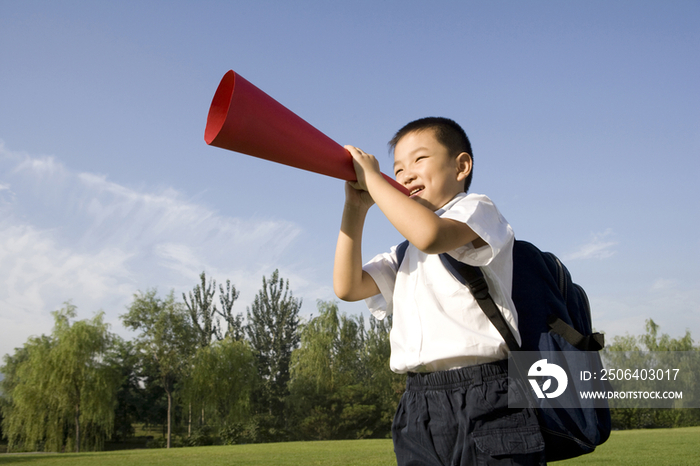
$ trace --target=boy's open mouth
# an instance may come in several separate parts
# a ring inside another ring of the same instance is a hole
[[[425,188],[422,186],[418,187],[417,187],[410,190],[409,196],[411,196],[411,197],[417,194],[423,190]]]

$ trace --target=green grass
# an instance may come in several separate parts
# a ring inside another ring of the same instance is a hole
[[[112,466],[144,466],[157,465],[180,466],[204,465],[211,466],[227,465],[248,466],[273,465],[277,466],[318,465],[344,465],[383,466],[395,465],[391,440],[358,440],[354,441],[336,441],[302,442],[230,446],[196,447],[165,450],[138,450],[72,454],[19,454],[0,455],[0,464],[27,464],[39,466],[84,466],[89,465]],[[610,439],[592,454],[555,464],[568,466],[587,465],[627,465],[644,466],[671,465],[675,466],[700,465],[700,426],[691,428],[640,430],[613,432]]]
[[[315,465],[348,465],[387,466],[395,464],[391,440],[359,440],[355,441],[337,441],[303,442],[225,446],[179,448],[167,450],[161,449],[72,454],[34,454],[0,455],[0,464],[28,464],[40,466],[79,466],[90,465],[111,466],[149,466],[154,465],[181,466],[204,465],[211,466],[226,465],[247,466],[270,465],[282,466]]]
[[[686,428],[633,430],[612,432],[610,439],[591,454],[582,456],[571,460],[552,463],[556,465],[579,466],[587,465],[646,466],[667,465],[671,466],[700,465],[700,427],[690,427]]]

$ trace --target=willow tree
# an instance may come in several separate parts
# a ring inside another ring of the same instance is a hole
[[[32,390],[39,390],[39,385],[27,383],[28,379],[32,380],[34,374],[28,374],[35,361],[40,362],[48,357],[48,353],[52,345],[52,338],[43,334],[41,337],[31,337],[21,348],[16,348],[14,354],[5,354],[4,363],[0,370],[4,375],[4,379],[0,383],[1,405],[3,413],[3,433],[8,441],[8,451],[24,448],[36,451],[39,442],[46,438],[46,425],[38,422],[31,422],[44,418],[44,413],[48,414],[46,400],[38,393],[32,393]]]
[[[344,408],[352,404],[341,392],[362,381],[358,380],[358,368],[363,338],[363,325],[360,319],[349,318],[338,311],[337,304],[318,301],[317,306],[320,314],[301,326],[300,337],[300,346],[292,354],[290,393],[287,404],[297,423],[296,433],[300,439],[326,440],[344,438],[342,433],[345,421],[343,414]]]
[[[247,342],[226,338],[221,341],[217,341],[205,347],[198,348],[193,358],[188,376],[183,382],[182,397],[185,402],[208,413],[208,418],[212,424],[226,425],[242,421],[248,412],[251,395],[257,381],[254,355]]]
[[[337,303],[320,301],[317,304],[319,315],[310,319],[307,323],[301,326],[300,338],[301,346],[292,353],[292,374],[294,378],[307,380],[318,391],[332,391],[340,387],[357,382],[362,370],[361,354],[363,349],[365,335],[363,318],[350,317],[339,312]]]
[[[47,451],[98,449],[112,432],[117,391],[121,381],[118,372],[104,361],[112,339],[101,312],[92,319],[73,321],[76,316],[76,307],[66,302],[65,307],[53,313],[55,321],[53,332],[49,337],[44,336],[30,339],[17,353],[17,358],[6,357],[3,371],[7,370],[11,375],[9,383],[3,385],[9,406],[4,423],[5,432],[11,449],[19,447],[33,449],[42,444]]]
[[[362,316],[348,316],[340,312],[336,303],[318,301],[318,314],[300,326],[301,346],[292,353],[290,392],[287,403],[297,427],[294,432],[297,439],[323,440],[352,438],[383,437],[391,433],[390,429],[397,404],[405,386],[405,375],[394,374],[389,368],[390,348],[389,336],[391,327],[390,318],[380,321],[371,316],[367,330]]]

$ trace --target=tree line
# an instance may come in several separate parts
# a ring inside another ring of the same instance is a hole
[[[227,280],[224,287],[202,273],[198,284],[179,301],[173,292],[160,297],[155,289],[135,293],[125,313],[119,317],[123,325],[137,334],[130,342],[110,332],[101,312],[91,319],[77,320],[77,308],[70,303],[54,313],[53,333],[31,338],[11,355],[5,355],[0,386],[1,435],[7,440],[9,451],[78,451],[102,449],[106,441],[122,441],[134,435],[136,425],[163,426],[163,446],[249,443],[294,440],[388,437],[394,411],[406,379],[389,371],[389,322],[344,315],[334,302],[317,302],[317,314],[302,322],[299,316],[302,300],[294,297],[288,283],[277,271],[262,279],[262,286],[244,315],[233,311],[240,292]]]
[[[683,387],[683,400],[668,400],[668,407],[664,408],[645,407],[645,402],[641,400],[631,400],[617,403],[617,407],[611,408],[612,428],[617,429],[662,428],[681,427],[700,425],[700,408],[668,409],[675,405],[700,406],[700,374],[697,354],[700,350],[700,346],[694,346],[690,331],[680,338],[673,338],[666,334],[659,334],[660,327],[650,318],[645,323],[645,334],[640,336],[616,336],[611,343],[604,348],[602,355],[609,368],[622,367],[658,369],[663,368],[672,372],[674,383],[667,383],[665,387],[671,390]],[[630,376],[628,380],[615,380],[614,385],[616,390],[625,391],[628,387],[635,390],[636,380]],[[653,402],[658,405],[659,401]]]
[[[163,426],[163,439],[154,439],[154,446],[174,446],[389,437],[394,411],[404,389],[405,377],[389,371],[391,319],[381,321],[342,314],[334,302],[318,301],[316,314],[303,321],[298,317],[302,302],[293,296],[288,283],[277,271],[262,279],[262,286],[244,315],[233,311],[240,292],[227,280],[224,287],[202,273],[198,284],[179,301],[172,292],[160,297],[155,289],[136,293],[120,321],[137,336],[127,341],[110,332],[102,312],[89,319],[77,320],[77,308],[70,303],[54,313],[53,333],[31,338],[12,355],[5,355],[0,386],[1,433],[11,451],[78,451],[102,449],[107,441],[123,441],[134,435],[136,426]],[[614,428],[670,427],[700,424],[700,409],[617,408],[612,410]],[[603,355],[612,361],[629,351],[698,351],[688,331],[680,340],[659,334],[659,326],[649,319],[644,336],[615,337]]]

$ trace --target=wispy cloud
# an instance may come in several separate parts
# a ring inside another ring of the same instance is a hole
[[[650,287],[651,291],[658,292],[672,292],[677,286],[676,280],[664,278],[659,278],[654,281]]]
[[[37,157],[7,151],[0,141],[0,355],[25,342],[30,335],[48,332],[52,325],[50,313],[70,298],[78,307],[82,315],[102,309],[106,311],[108,320],[115,323],[136,290],[157,287],[162,291],[191,289],[203,269],[211,276],[231,279],[239,289],[258,289],[267,264],[275,264],[300,234],[301,228],[294,223],[272,219],[243,219],[224,216],[205,205],[189,200],[174,188],[136,189],[115,183],[100,175],[74,172],[52,157]]]
[[[591,239],[586,243],[582,245],[575,251],[563,257],[564,260],[568,261],[575,260],[598,259],[605,259],[610,257],[615,254],[614,248],[619,242],[608,239],[613,235],[612,230],[608,229],[602,233],[593,234]]]

